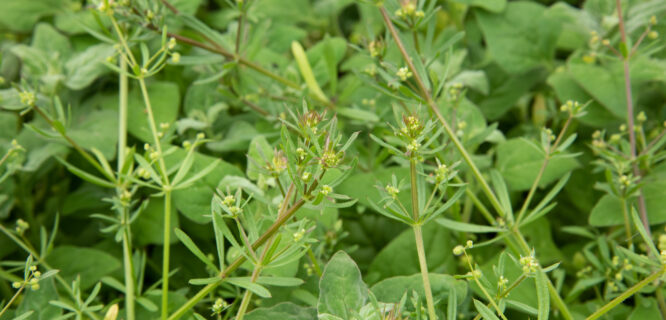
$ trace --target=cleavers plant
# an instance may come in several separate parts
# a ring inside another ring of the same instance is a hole
[[[0,320],[9,319],[219,319],[365,319],[656,319],[665,317],[666,243],[664,195],[666,126],[664,49],[660,39],[666,6],[661,0],[514,1],[426,0],[158,0],[8,0],[0,14],[0,255]]]

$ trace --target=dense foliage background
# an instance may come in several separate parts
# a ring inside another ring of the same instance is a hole
[[[583,319],[646,278],[657,274],[606,314],[606,319],[659,319],[666,312],[660,279],[665,271],[654,243],[666,247],[663,225],[666,220],[666,172],[663,135],[666,117],[666,54],[662,35],[666,33],[666,3],[662,0],[620,1],[624,17],[618,18],[615,0],[555,1],[457,0],[382,1],[416,67],[410,70],[375,1],[333,0],[191,0],[151,1],[7,0],[0,2],[0,157],[0,261],[0,307],[12,303],[0,319],[103,318],[112,305],[119,304],[118,319],[125,319],[128,274],[136,290],[135,319],[160,318],[164,253],[170,262],[168,314],[172,314],[204,287],[216,285],[183,312],[184,318],[234,318],[249,290],[247,319],[310,319],[319,317],[369,319],[428,318],[413,228],[382,210],[398,199],[411,209],[410,163],[418,163],[419,199],[439,189],[438,164],[448,165],[438,205],[451,204],[422,227],[422,238],[438,317],[496,319],[493,296],[508,319],[565,317],[559,304],[543,301],[544,279],[550,280],[575,319]],[[248,280],[256,268],[246,262],[233,272],[235,281],[217,283],[214,276],[240,256],[253,257],[235,223],[242,224],[252,242],[275,221],[290,183],[302,190],[304,204],[278,233],[285,239],[280,245],[296,250],[284,264],[266,270],[261,285]],[[427,91],[482,175],[476,176],[438,121],[416,78],[424,79]],[[411,114],[427,127],[418,148],[433,149],[420,155],[399,137]],[[547,271],[521,270],[530,252]],[[173,190],[160,189],[165,174],[184,184]],[[133,149],[122,151],[132,168],[119,167],[118,143]],[[312,177],[303,175],[299,157],[312,159]],[[249,215],[236,220],[228,195]],[[633,110],[628,117],[625,84],[628,78]],[[513,215],[526,210],[527,222],[513,225]],[[499,197],[499,209],[486,194],[484,183]],[[528,242],[529,252],[521,251],[516,233]],[[314,141],[322,144],[306,151],[296,149]],[[560,149],[549,150],[562,129]],[[462,257],[452,254],[457,245],[466,246]],[[127,121],[118,111],[126,97]],[[348,138],[357,136],[344,152],[339,150]],[[163,233],[166,216],[171,236]],[[621,38],[620,21],[629,40]],[[128,51],[139,61],[133,67]],[[639,208],[641,191],[646,209]],[[635,143],[628,133],[635,126]],[[631,76],[625,79],[624,61]],[[508,284],[511,294],[501,297]]]

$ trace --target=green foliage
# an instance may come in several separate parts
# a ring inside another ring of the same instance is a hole
[[[665,3],[660,0],[507,1],[503,0],[241,0],[5,0],[0,7],[0,312],[0,319],[176,320],[181,319],[355,319],[649,319],[661,317],[665,309],[666,223],[666,122]]]

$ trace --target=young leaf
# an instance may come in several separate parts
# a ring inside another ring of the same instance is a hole
[[[293,41],[291,46],[292,52],[297,63],[299,69],[305,81],[309,91],[318,99],[322,101],[328,102],[329,100],[323,92],[320,87],[315,78],[311,67],[304,50],[300,43]]]
[[[358,312],[365,303],[368,297],[368,289],[361,277],[361,273],[356,264],[345,252],[339,251],[333,256],[324,269],[319,285],[320,291],[319,299],[317,308],[319,314],[327,313],[347,320],[354,312]]]
[[[498,233],[504,230],[504,229],[498,227],[479,225],[461,222],[456,221],[445,218],[439,218],[434,220],[439,224],[448,229],[462,232],[479,233]]]
[[[187,234],[180,229],[176,228],[175,233],[178,238],[197,258],[203,262],[209,267],[217,272],[220,272],[217,268],[212,262],[198,247]]]
[[[549,316],[550,301],[546,275],[543,270],[538,270],[536,273],[536,285],[538,305],[538,320],[547,320]]]
[[[262,298],[270,298],[271,296],[270,292],[264,287],[256,283],[251,282],[250,277],[233,277],[225,280],[227,282],[232,284],[243,288],[248,290]]]
[[[484,320],[499,320],[499,318],[484,304],[478,300],[474,299],[474,304],[478,312],[480,313]]]

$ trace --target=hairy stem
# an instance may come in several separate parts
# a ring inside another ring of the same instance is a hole
[[[171,190],[165,190],[164,197],[164,220],[163,243],[163,253],[162,276],[162,302],[161,319],[166,320],[168,317],[168,302],[169,278],[170,246],[171,220],[170,222],[171,210]]]
[[[421,225],[417,224],[412,226],[413,228],[418,256],[424,289],[426,297],[427,307],[430,319],[437,319],[434,307],[434,303],[429,279],[428,270],[422,234]],[[417,185],[417,178],[416,161],[413,157],[410,161],[411,199],[412,197],[412,213],[414,221],[419,221],[419,216],[418,194]]]
[[[634,109],[632,96],[631,83],[629,64],[630,55],[628,54],[619,56],[622,58],[626,99],[627,107],[627,120],[630,142],[630,155],[632,163],[632,170],[635,177],[639,179],[640,183],[641,173],[636,158],[636,141],[634,119]],[[644,195],[641,188],[639,188],[638,206],[641,220],[648,235],[651,236],[650,226],[647,214]],[[622,43],[626,48],[627,42],[627,37],[622,13],[621,0],[616,0],[616,7],[618,15],[619,29]]]
[[[122,217],[123,233],[122,243],[123,247],[123,256],[125,288],[125,307],[127,320],[135,320],[135,288],[134,271],[132,257],[132,249],[129,208],[123,207],[121,213]],[[117,170],[119,175],[124,165],[125,155],[125,151],[127,147],[127,121],[128,99],[128,78],[126,73],[127,69],[127,64],[124,59],[120,59],[119,62],[121,73],[119,73],[119,122],[118,137]]]

